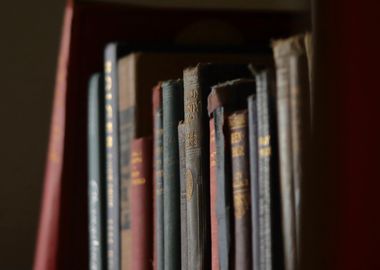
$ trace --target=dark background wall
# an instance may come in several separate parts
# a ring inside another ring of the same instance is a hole
[[[32,1],[23,0],[19,1],[1,1],[0,12],[0,170],[0,269],[31,269],[33,257],[43,179],[47,145],[58,49],[64,4],[65,0],[38,0]],[[270,8],[299,8],[304,1],[300,0],[259,0],[255,1],[239,0],[234,1],[226,0],[176,0],[146,0],[133,2],[151,2],[162,5],[173,4],[179,6],[191,6],[251,8],[263,7]]]
[[[64,0],[38,0],[34,1],[1,1],[0,12],[0,157],[0,269],[16,270],[21,269],[31,269],[40,203],[40,199],[50,118],[57,55],[63,10]]]

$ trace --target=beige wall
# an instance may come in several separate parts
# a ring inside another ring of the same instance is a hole
[[[34,245],[45,159],[45,155],[50,117],[52,93],[53,88],[58,45],[61,25],[64,0],[41,0],[31,1],[1,1],[0,10],[0,146],[0,269],[8,270],[31,269]]]

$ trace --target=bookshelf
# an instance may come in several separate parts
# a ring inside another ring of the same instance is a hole
[[[305,196],[303,228],[303,240],[302,269],[348,269],[353,268],[377,269],[378,265],[374,252],[378,238],[377,230],[379,223],[378,217],[373,213],[378,185],[373,179],[380,179],[379,174],[376,170],[378,147],[372,144],[377,141],[379,130],[368,120],[379,113],[377,104],[378,96],[377,91],[371,91],[375,85],[374,62],[368,62],[374,57],[370,52],[376,52],[375,41],[371,47],[368,42],[372,37],[370,30],[360,31],[373,28],[376,15],[364,4],[358,7],[352,2],[336,1],[328,3],[314,1],[312,6],[313,16],[313,29],[316,37],[314,45],[317,56],[315,62],[314,83],[316,98],[314,136],[309,159],[308,182],[304,185]],[[78,252],[71,250],[72,233],[81,234],[85,228],[79,230],[68,223],[65,230],[69,230],[67,242],[59,248],[75,256],[83,256],[84,243],[77,245]],[[82,102],[77,103],[68,96],[67,102],[72,102],[76,108],[67,115],[68,120],[81,113]],[[73,143],[73,148],[67,154],[72,154],[83,142],[70,135],[64,138],[67,144]],[[106,40],[123,38],[112,33],[91,49],[100,51]],[[101,17],[108,11],[106,6],[94,5],[96,11]],[[78,187],[72,182],[65,187],[63,192],[69,193]],[[84,119],[74,125],[66,120],[66,124],[73,130],[79,127]],[[84,9],[78,8],[78,15],[91,17]],[[59,253],[57,261],[62,263],[65,259],[64,253]],[[74,30],[71,34],[73,38],[84,33]],[[359,18],[352,23],[350,15],[355,13]],[[94,65],[101,66],[101,59],[94,59]],[[67,161],[64,166],[81,166]],[[69,78],[68,83],[73,87],[75,78]],[[69,57],[74,58],[80,54],[79,50]],[[358,88],[363,89],[362,95],[358,95]],[[62,212],[70,217],[69,209]],[[183,1],[177,3],[182,6],[188,5]],[[66,204],[65,200],[63,195],[61,204]],[[369,67],[361,70],[356,66]],[[79,70],[79,67],[70,66],[70,68]],[[231,8],[226,2],[224,8]],[[358,246],[364,247],[358,251]],[[66,177],[74,176],[69,173]],[[77,23],[74,17],[73,24]],[[81,216],[79,212],[74,215]],[[85,177],[82,173],[79,177]],[[83,186],[78,189],[83,190]]]

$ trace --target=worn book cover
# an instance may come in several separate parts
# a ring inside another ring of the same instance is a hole
[[[283,269],[283,248],[281,224],[280,196],[278,166],[277,135],[276,115],[275,104],[275,93],[273,73],[269,70],[259,70],[254,72],[256,84],[257,134],[257,152],[258,158],[257,177],[258,189],[259,235],[259,269]],[[255,108],[251,106],[250,109]]]
[[[304,39],[304,35],[297,35],[284,40],[278,40],[273,42],[273,50],[276,68],[277,82],[277,95],[279,146],[280,169],[284,241],[286,269],[298,269],[299,259],[299,245],[301,204],[302,202],[301,185],[304,177],[306,140],[308,140],[310,129],[310,103],[309,80],[307,58]]]

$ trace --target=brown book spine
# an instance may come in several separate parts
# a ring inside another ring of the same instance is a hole
[[[131,206],[131,225],[133,246],[130,247],[132,251],[132,256],[131,269],[138,270],[145,270],[152,269],[153,250],[152,243],[153,238],[152,225],[152,207],[153,203],[152,194],[152,140],[151,136],[142,138],[134,139],[131,146],[131,186],[130,190]]]
[[[251,214],[250,191],[249,160],[248,135],[248,119],[247,110],[234,112],[228,119],[231,146],[232,174],[233,205],[234,209],[234,234],[235,238],[234,261],[234,270],[248,270],[252,269],[251,236]]]
[[[217,207],[217,186],[216,155],[215,132],[214,120],[212,117],[210,120],[210,181],[210,198],[211,220],[211,243],[212,265],[212,270],[219,270],[219,251],[218,230]]]

